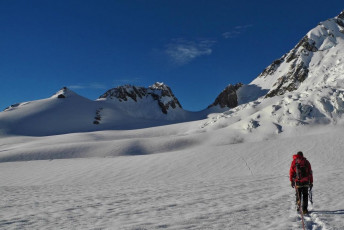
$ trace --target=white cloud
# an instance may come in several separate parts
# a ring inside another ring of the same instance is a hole
[[[240,29],[238,30],[246,29],[253,26],[254,25],[249,24],[247,25],[240,25],[235,27],[235,29]]]
[[[88,84],[77,84],[68,86],[68,88],[73,89],[106,89],[106,86],[102,84],[98,83],[90,83]]]
[[[128,85],[126,84],[134,85],[140,83],[141,79],[142,78],[124,78],[120,79],[115,79],[113,82],[114,85]]]
[[[176,39],[171,42],[171,43],[167,45],[167,49],[165,50],[166,54],[170,57],[173,62],[180,65],[183,65],[188,63],[194,59],[198,57],[206,55],[210,55],[212,52],[212,47],[215,42],[213,41],[207,40],[197,41],[199,42],[191,41],[187,41],[183,39]]]
[[[224,38],[229,39],[229,38],[233,38],[241,34],[241,32],[237,31],[229,31],[231,32],[226,32],[222,34]]]
[[[221,35],[226,39],[233,38],[238,36],[243,33],[249,28],[253,26],[254,25],[248,24],[250,25],[243,25],[235,26],[233,30],[226,32],[225,32]]]

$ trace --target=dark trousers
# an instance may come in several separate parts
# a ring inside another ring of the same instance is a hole
[[[298,202],[298,198],[300,198],[302,202],[299,204],[302,204],[302,209],[305,210],[307,209],[308,205],[308,187],[300,187],[296,189],[298,190],[297,191],[295,195],[296,195],[296,202]]]

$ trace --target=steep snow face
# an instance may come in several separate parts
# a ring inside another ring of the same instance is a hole
[[[343,12],[335,18],[319,23],[317,27],[308,32],[306,36],[288,53],[276,60],[269,66],[253,81],[250,83],[269,90],[267,97],[271,97],[284,94],[298,89],[302,85],[308,85],[304,81],[313,76],[312,84],[323,80],[325,84],[332,83],[332,79],[328,80],[330,73],[329,73],[334,67],[338,70],[342,69],[344,65],[343,59],[344,31],[344,25]]]
[[[248,85],[258,90],[252,92],[253,98],[247,98],[235,108],[212,117],[205,122],[202,127],[208,129],[228,127],[246,132],[256,132],[263,134],[271,135],[277,133],[286,132],[296,126],[308,124],[330,124],[343,123],[344,99],[344,10],[339,16],[320,23],[317,27],[313,29],[288,53],[281,58],[275,61],[269,66],[253,81]],[[243,93],[240,95],[250,95],[250,93]]]

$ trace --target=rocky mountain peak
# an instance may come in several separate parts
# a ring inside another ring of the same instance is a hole
[[[151,89],[155,89],[164,90],[169,89],[169,87],[163,83],[161,82],[157,82],[152,85],[148,87]]]
[[[71,90],[66,87],[64,87],[62,88],[51,97],[54,98],[65,98],[69,97],[73,95],[76,95],[76,93],[75,93]]]
[[[237,106],[238,106],[238,99],[237,90],[244,85],[242,83],[238,83],[234,85],[228,85],[218,96],[215,100],[214,103],[207,107],[210,108],[214,106],[220,106],[220,108],[225,108],[225,107],[229,108],[233,108]]]
[[[101,98],[108,99],[117,99],[121,102],[123,101],[127,101],[130,99],[136,102],[137,102],[138,98],[142,99],[145,95],[146,96],[147,91],[146,89],[142,87],[138,87],[130,85],[122,85],[124,86],[119,86],[115,88],[109,90],[99,97],[101,100]]]
[[[115,88],[109,90],[98,98],[103,99],[117,100],[120,102],[124,102],[133,101],[139,103],[144,100],[151,99],[158,104],[163,114],[167,114],[169,109],[183,108],[182,107],[178,100],[174,95],[171,89],[166,85],[162,83],[157,82],[148,88],[129,85],[119,86]]]
[[[336,17],[336,21],[339,26],[341,26],[340,32],[344,33],[344,10]]]
[[[265,97],[273,97],[277,95],[284,95],[285,93],[297,90],[312,73],[313,69],[319,66],[321,61],[325,55],[327,55],[333,47],[337,47],[336,50],[343,43],[344,35],[344,11],[336,17],[320,23],[313,29],[308,32],[298,43],[294,48],[280,58],[276,60],[270,65],[253,81],[250,83],[269,90]]]

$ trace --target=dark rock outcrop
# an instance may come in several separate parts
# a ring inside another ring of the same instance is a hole
[[[145,88],[132,86],[130,85],[126,85],[124,86],[120,86],[113,89],[108,90],[107,92],[100,96],[100,98],[108,98],[112,99],[116,98],[120,101],[127,101],[129,98],[137,102],[137,99],[140,98],[142,99],[147,93],[147,89]]]
[[[315,41],[314,41],[306,36],[301,39],[301,40],[289,53],[286,58],[286,62],[288,63],[296,59],[300,56],[300,49],[298,48],[302,47],[301,52],[303,53],[312,52],[316,52],[318,51]]]
[[[215,100],[214,103],[207,107],[210,108],[214,106],[220,106],[220,108],[226,108],[224,107],[233,108],[237,106],[238,106],[238,101],[237,90],[244,84],[240,83],[238,83],[234,85],[228,85],[218,96]]]
[[[120,101],[120,102],[124,102],[130,100],[137,102],[139,102],[139,100],[151,97],[155,101],[156,101],[162,112],[162,113],[167,114],[169,109],[182,108],[181,104],[172,92],[172,90],[166,85],[158,82],[147,88],[143,87],[138,87],[130,85],[126,85],[117,87],[109,90],[98,98],[112,99],[116,99]]]
[[[274,73],[280,65],[284,60],[284,57],[286,56],[281,57],[281,58],[276,60],[266,68],[263,71],[258,77],[265,77]]]
[[[57,98],[62,99],[67,97],[67,95],[66,95],[69,89],[66,87],[64,87],[60,89],[55,95]]]
[[[101,112],[103,109],[104,108],[100,108],[96,110],[96,114],[94,118],[95,120],[94,119],[93,124],[97,124],[96,125],[100,124],[101,118]]]
[[[300,83],[301,83],[307,78],[309,70],[308,69],[304,64],[302,61],[301,63],[295,66],[293,64],[292,66],[287,74],[280,77],[276,83],[275,82],[274,87],[276,87],[269,91],[266,97],[272,97],[278,95],[282,95],[286,93],[286,92],[290,92],[296,90],[298,87]]]
[[[337,17],[337,18],[342,19],[344,20],[344,9]]]
[[[301,39],[301,40],[289,53],[285,55],[280,59],[278,59],[278,62],[275,61],[265,70],[259,76],[263,76],[272,75],[277,69],[282,62],[290,63],[289,71],[285,74],[279,77],[273,86],[273,88],[267,93],[266,97],[273,97],[277,95],[282,95],[286,93],[286,92],[290,92],[296,90],[299,86],[308,76],[309,71],[309,67],[302,62],[301,56],[308,56],[313,53],[318,51],[315,41],[314,41],[306,36]]]
[[[17,103],[12,105],[11,105],[5,108],[4,111],[9,111],[13,110],[17,108],[21,105],[21,103]]]
[[[342,19],[337,19],[337,21],[336,21],[338,25],[341,25],[339,26],[344,27],[344,19],[340,20]]]
[[[343,27],[342,29],[339,29],[341,30],[339,31],[343,33],[344,29],[344,12],[343,10],[337,17],[336,21],[339,26]]]
[[[166,85],[162,83],[156,82],[156,83],[149,87],[148,94],[151,94],[155,100],[157,100],[159,105],[162,110],[163,113],[167,114],[168,109],[171,108],[175,109],[178,108],[182,108],[181,104],[180,103],[173,93],[171,89]],[[164,98],[168,100],[163,100]]]
[[[321,52],[328,48],[326,46],[320,50],[319,49],[326,40],[335,41],[336,39],[334,29],[330,29],[328,24],[336,23],[338,27],[338,32],[344,33],[344,10],[336,17],[320,23],[319,24],[316,32],[308,34],[302,38],[298,44],[287,54],[283,56],[280,60],[282,62],[274,62],[261,73],[258,77],[266,77],[274,74],[280,65],[289,63],[289,67],[288,72],[282,71],[284,73],[279,76],[275,76],[277,80],[265,97],[272,97],[278,95],[282,95],[288,92],[293,91],[298,89],[302,82],[304,82],[307,78],[311,68],[309,64],[313,54],[316,52]]]

